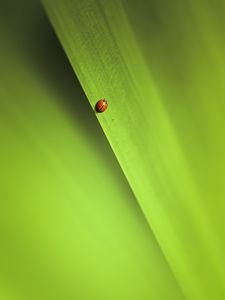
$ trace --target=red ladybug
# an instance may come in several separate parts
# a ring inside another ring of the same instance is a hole
[[[102,99],[98,101],[96,105],[96,108],[97,112],[101,113],[105,111],[106,110],[108,106],[108,101],[107,103],[106,99]]]

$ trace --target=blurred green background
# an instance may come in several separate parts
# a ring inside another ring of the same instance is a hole
[[[171,299],[183,299],[180,289],[145,219],[110,147],[51,27],[40,3],[26,0],[12,3],[1,3],[1,27],[0,113],[1,159],[0,224],[0,298],[5,300],[24,299],[147,299],[165,299],[170,295]]]
[[[0,299],[19,299],[135,300],[156,299],[225,300],[225,271],[224,204],[225,194],[224,175],[225,163],[224,154],[225,104],[224,74],[225,56],[224,19],[225,5],[224,0],[156,0],[43,0],[44,7],[37,1],[22,0],[0,4],[0,135],[1,139],[0,208]],[[105,96],[109,102],[109,108],[104,114],[96,115],[94,109],[96,101]]]

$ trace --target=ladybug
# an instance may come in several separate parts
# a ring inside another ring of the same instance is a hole
[[[106,99],[101,99],[97,102],[96,107],[97,112],[101,113],[105,111],[106,110],[108,106],[108,101],[107,103]]]

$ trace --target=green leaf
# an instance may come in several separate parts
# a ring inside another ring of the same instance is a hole
[[[198,0],[184,1],[146,1],[62,0],[43,0],[46,10],[93,109],[100,98],[107,98],[109,105],[107,111],[96,115],[139,203],[181,288],[188,299],[223,299],[225,295],[224,283],[225,277],[224,255],[225,251],[224,228],[224,137],[224,69],[225,57],[223,1],[204,1]]]

